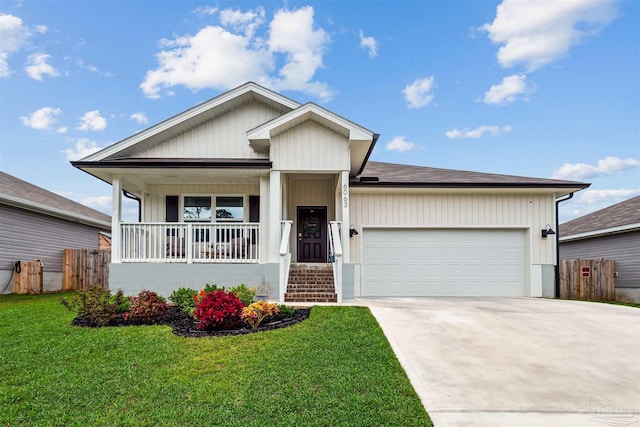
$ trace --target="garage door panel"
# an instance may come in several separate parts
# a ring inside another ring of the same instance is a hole
[[[525,233],[521,230],[506,230],[454,229],[440,230],[418,229],[377,229],[363,231],[363,276],[362,295],[370,296],[525,296]]]

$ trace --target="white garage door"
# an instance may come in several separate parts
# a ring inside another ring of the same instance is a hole
[[[525,232],[521,230],[451,229],[368,229],[363,232],[363,273],[362,296],[526,296],[525,277]]]

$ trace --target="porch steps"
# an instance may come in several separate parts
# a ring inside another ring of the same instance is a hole
[[[287,289],[285,296],[285,302],[337,302],[337,297],[334,283],[332,266],[323,264],[316,265],[298,264],[292,264],[290,268]]]

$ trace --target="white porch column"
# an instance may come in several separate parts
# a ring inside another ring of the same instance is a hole
[[[260,220],[259,224],[260,229],[259,252],[259,263],[263,264],[269,262],[270,246],[270,242],[269,238],[270,234],[270,221],[269,223],[270,213],[269,191],[270,181],[269,176],[260,176]]]
[[[120,222],[121,222],[122,202],[121,196],[122,192],[121,180],[119,176],[114,176],[112,182],[112,225],[111,234],[112,238],[111,259],[112,263],[121,263],[121,255],[120,251],[121,247]]]
[[[269,245],[268,258],[270,263],[279,263],[279,250],[281,235],[282,194],[281,181],[281,172],[272,170],[270,173],[269,184]]]
[[[350,222],[350,218],[349,214],[350,206],[349,181],[349,171],[341,171],[341,195],[342,217],[342,231],[341,229],[342,236],[343,262],[348,263],[350,262],[350,240],[349,236]]]

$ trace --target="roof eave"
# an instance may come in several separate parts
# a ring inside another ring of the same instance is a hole
[[[564,236],[559,237],[559,242],[564,242],[580,240],[591,238],[600,237],[611,235],[618,234],[635,231],[640,231],[640,223],[633,223],[620,226],[603,229],[595,230]]]

